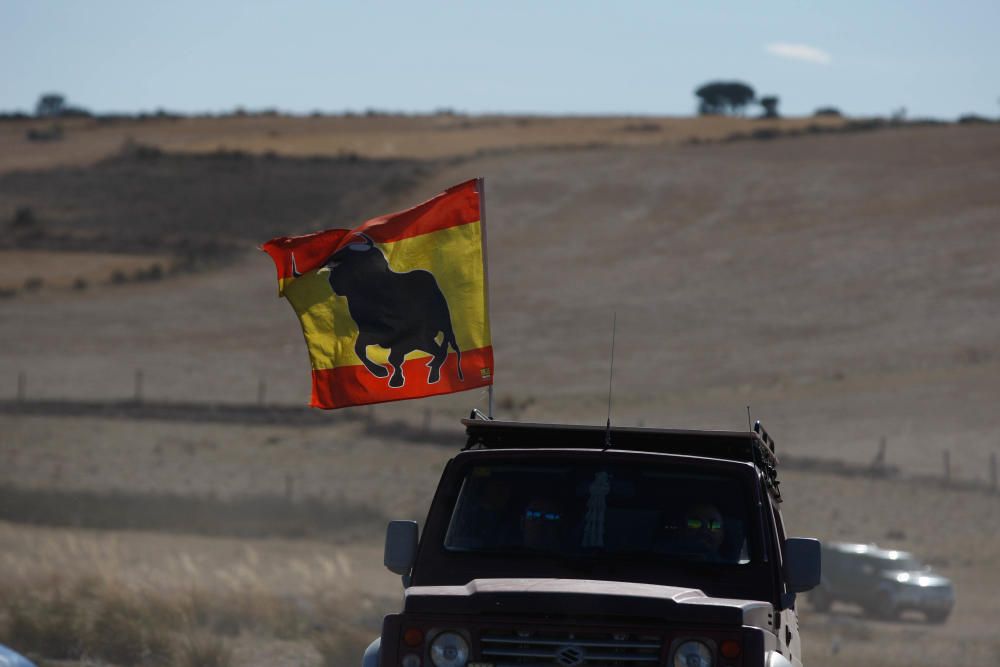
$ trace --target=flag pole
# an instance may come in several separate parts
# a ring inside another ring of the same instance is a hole
[[[485,291],[485,306],[484,310],[487,318],[489,318],[489,289],[487,243],[486,210],[485,204],[486,198],[484,177],[478,177],[476,186],[479,197],[480,226],[482,238],[482,250],[484,273]],[[488,419],[493,420],[493,410],[494,400],[493,381],[488,387]]]

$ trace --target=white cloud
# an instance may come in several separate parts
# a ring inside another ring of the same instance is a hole
[[[798,44],[780,42],[767,44],[764,49],[770,53],[780,57],[812,63],[826,65],[831,63],[832,59],[829,53],[817,48],[803,44]]]

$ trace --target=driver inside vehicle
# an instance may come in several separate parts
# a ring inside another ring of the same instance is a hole
[[[726,560],[721,550],[726,536],[723,516],[716,506],[707,502],[698,502],[687,507],[677,522],[671,521],[664,527],[669,541],[665,544],[667,550],[679,556],[685,556],[707,561],[719,561]]]

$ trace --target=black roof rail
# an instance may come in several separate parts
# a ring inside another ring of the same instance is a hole
[[[694,455],[753,462],[753,450],[757,449],[760,460],[776,465],[777,461],[772,450],[767,447],[757,432],[665,429],[612,426],[611,431],[612,450],[624,450]],[[480,448],[491,449],[529,449],[542,448],[565,449],[605,449],[606,426],[511,422],[485,419],[477,417],[461,421],[466,428],[467,440],[464,449]]]
[[[769,446],[770,452],[775,453],[775,443],[759,420],[756,420],[753,426],[753,431],[759,435],[764,443]]]
[[[473,449],[590,449],[620,451],[635,451],[708,457],[753,463],[760,470],[765,482],[777,501],[781,500],[778,488],[777,470],[778,460],[774,452],[774,443],[762,426],[751,431],[682,430],[629,427],[611,427],[611,448],[607,447],[605,437],[607,430],[605,426],[510,422],[489,419],[475,409],[469,418],[461,421],[466,428],[467,438],[463,451]]]
[[[759,420],[756,420],[753,426],[753,432],[758,436],[765,447],[765,449],[769,449],[772,455],[769,459],[763,459],[762,464],[763,472],[765,476],[765,480],[778,502],[782,501],[781,495],[779,489],[780,481],[777,476],[777,459],[775,453],[775,442],[768,433]]]

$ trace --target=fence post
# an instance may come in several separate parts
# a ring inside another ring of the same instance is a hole
[[[27,377],[25,371],[20,371],[18,374],[17,397],[18,402],[24,402],[26,399]]]
[[[886,466],[886,460],[887,440],[886,436],[881,436],[879,442],[878,450],[872,462],[871,467],[875,472],[882,472]]]
[[[143,372],[140,368],[135,371],[134,388],[134,400],[138,403],[142,402],[143,398]]]
[[[990,486],[991,492],[995,494],[998,488],[998,482],[997,459],[995,451],[990,453]]]
[[[950,451],[944,449],[943,454],[943,466],[944,480],[946,484],[950,484],[951,480]]]

